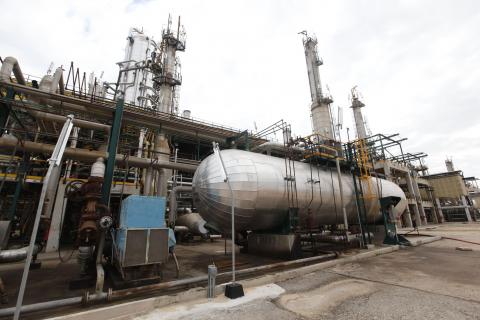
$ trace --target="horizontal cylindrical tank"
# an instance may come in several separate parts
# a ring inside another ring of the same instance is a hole
[[[286,167],[288,163],[285,159],[234,149],[221,152],[228,176],[234,192],[235,200],[235,222],[237,231],[256,230],[272,230],[280,227],[286,221],[289,205],[289,194],[292,198],[292,193],[288,191],[289,180],[295,179],[299,213],[299,224],[305,226],[313,226],[337,224],[343,224],[338,177],[335,168],[327,168],[296,161],[290,164],[295,167],[295,175],[286,174]],[[227,185],[223,180],[219,161],[212,155],[204,160],[196,170],[193,180],[193,198],[198,211],[207,222],[221,231],[229,232],[231,220],[231,196]],[[394,207],[394,213],[397,218],[402,214],[406,206],[405,194],[397,185],[389,181],[371,177],[370,182],[362,181],[367,212],[367,219],[369,223],[377,222],[381,216],[378,197],[396,196],[402,200]],[[348,220],[350,224],[358,224],[358,216],[352,175],[342,173],[341,177]]]

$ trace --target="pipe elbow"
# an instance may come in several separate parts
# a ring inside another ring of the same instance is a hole
[[[4,59],[2,66],[0,70],[0,81],[10,82],[10,76],[12,72],[13,72],[18,83],[24,85],[26,84],[26,82],[20,67],[17,59],[13,57],[9,56]]]

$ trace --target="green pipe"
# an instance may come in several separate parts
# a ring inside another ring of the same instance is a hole
[[[108,155],[102,189],[102,202],[107,206],[109,206],[111,188],[113,180],[113,176],[115,165],[116,156],[118,143],[122,121],[124,106],[124,99],[117,99],[116,108],[114,114],[114,118],[111,129],[111,133],[109,141],[108,150]]]

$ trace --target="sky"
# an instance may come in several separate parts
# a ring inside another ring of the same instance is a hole
[[[158,40],[170,14],[181,19],[187,33],[186,51],[180,54],[183,79],[180,96],[180,109],[189,109],[194,117],[242,129],[261,129],[281,119],[291,124],[294,135],[306,135],[311,132],[310,113],[310,97],[302,39],[298,32],[305,30],[318,38],[318,52],[324,63],[320,71],[325,91],[327,86],[334,100],[333,109],[343,108],[343,138],[348,127],[351,137],[354,131],[352,111],[350,107],[350,89],[357,85],[366,106],[363,111],[372,133],[398,134],[409,139],[402,143],[406,152],[426,152],[430,174],[445,171],[445,158],[452,158],[456,169],[462,170],[465,176],[480,176],[480,39],[480,0],[404,0],[296,1],[290,0],[222,1],[190,1],[122,0],[108,1],[28,0],[20,1],[0,0],[0,57],[13,56],[17,58],[24,73],[40,76],[45,74],[51,62],[68,70],[71,60],[83,72],[104,73],[104,80],[115,82],[118,74],[117,62],[122,60],[130,27],[141,28],[154,39]]]

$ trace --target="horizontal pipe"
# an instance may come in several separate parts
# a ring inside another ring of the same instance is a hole
[[[38,311],[42,311],[57,308],[68,306],[77,305],[81,303],[84,297],[75,297],[69,298],[64,299],[38,303],[34,304],[26,305],[21,306],[21,313],[33,312]],[[0,317],[10,316],[14,314],[16,308],[14,307],[8,308],[0,309]]]
[[[283,143],[269,141],[252,148],[252,149],[249,151],[256,152],[273,151],[272,150],[280,152],[284,154],[293,150],[294,151],[300,153],[305,153],[305,149],[300,147],[292,146],[288,147]]]
[[[0,253],[0,263],[5,263],[22,261],[26,258],[28,249],[28,246],[22,248],[16,249],[1,250]],[[34,248],[33,255],[37,254],[39,250],[39,246],[35,244]]]
[[[110,132],[111,126],[99,123],[78,119],[74,119],[73,122],[74,126],[87,129],[92,129],[101,130],[106,132]],[[30,110],[29,113],[33,116],[38,119],[57,122],[64,123],[67,117],[59,115],[40,111]]]
[[[147,158],[129,157],[126,160],[123,154],[116,154],[116,165],[125,165],[128,160],[129,167],[145,168],[152,167],[155,169],[159,169],[163,168],[191,172],[195,172],[197,165],[178,163]],[[0,139],[0,148],[7,148],[12,149],[16,146],[17,150],[50,154],[52,153],[55,147],[54,145],[25,141],[18,142],[15,138],[3,136]],[[88,150],[77,148],[66,148],[64,154],[64,159],[69,159],[83,161],[93,163],[99,158],[107,159],[108,155],[108,152]]]
[[[174,133],[183,136],[193,137],[213,141],[225,142],[226,137],[232,137],[238,135],[238,132],[233,130],[213,127],[207,124],[195,121],[186,121],[185,118],[178,118],[167,113],[153,113],[148,110],[144,110],[134,107],[126,106],[124,110],[124,114],[123,118],[125,123],[133,124],[143,127],[149,127],[157,129],[160,123],[162,126],[162,131],[169,133]],[[112,101],[92,101],[59,94],[44,92],[38,89],[27,86],[0,80],[0,86],[8,88],[12,88],[17,92],[30,96],[56,107],[61,107],[68,110],[79,111],[87,111],[95,115],[104,119],[112,119],[112,113],[115,109],[115,103]]]
[[[137,294],[164,289],[173,288],[186,285],[190,285],[200,283],[208,280],[208,275],[207,275],[190,278],[155,284],[132,288],[113,291],[110,295],[110,299],[122,298]],[[244,275],[257,272],[270,270],[278,268],[301,264],[323,260],[337,257],[336,253],[330,253],[324,255],[301,259],[283,262],[275,263],[267,265],[244,269],[238,270],[236,271],[236,275]],[[230,277],[232,273],[231,271],[218,274],[217,277]]]
[[[156,284],[120,290],[113,291],[109,293],[103,293],[88,295],[85,297],[76,297],[22,306],[21,312],[23,313],[46,310],[56,308],[75,305],[92,301],[107,301],[125,298],[133,295],[151,292],[163,289],[167,289],[196,284],[207,281],[208,279],[208,275],[204,275],[195,277]],[[337,257],[336,253],[330,253],[324,255],[290,261],[282,262],[256,267],[244,269],[236,271],[236,275],[243,275],[262,271],[266,271],[282,267],[319,261]],[[0,309],[0,316],[9,316],[13,314],[15,310],[15,307],[10,308]],[[217,277],[229,277],[231,272],[217,274]]]
[[[175,232],[184,233],[188,232],[190,230],[185,226],[175,226],[174,229]]]
[[[209,230],[206,229],[205,226],[207,222],[203,219],[199,213],[187,213],[182,215],[181,215],[175,219],[175,223],[176,225],[185,226],[194,234],[196,234],[200,235],[204,238],[209,238]]]

